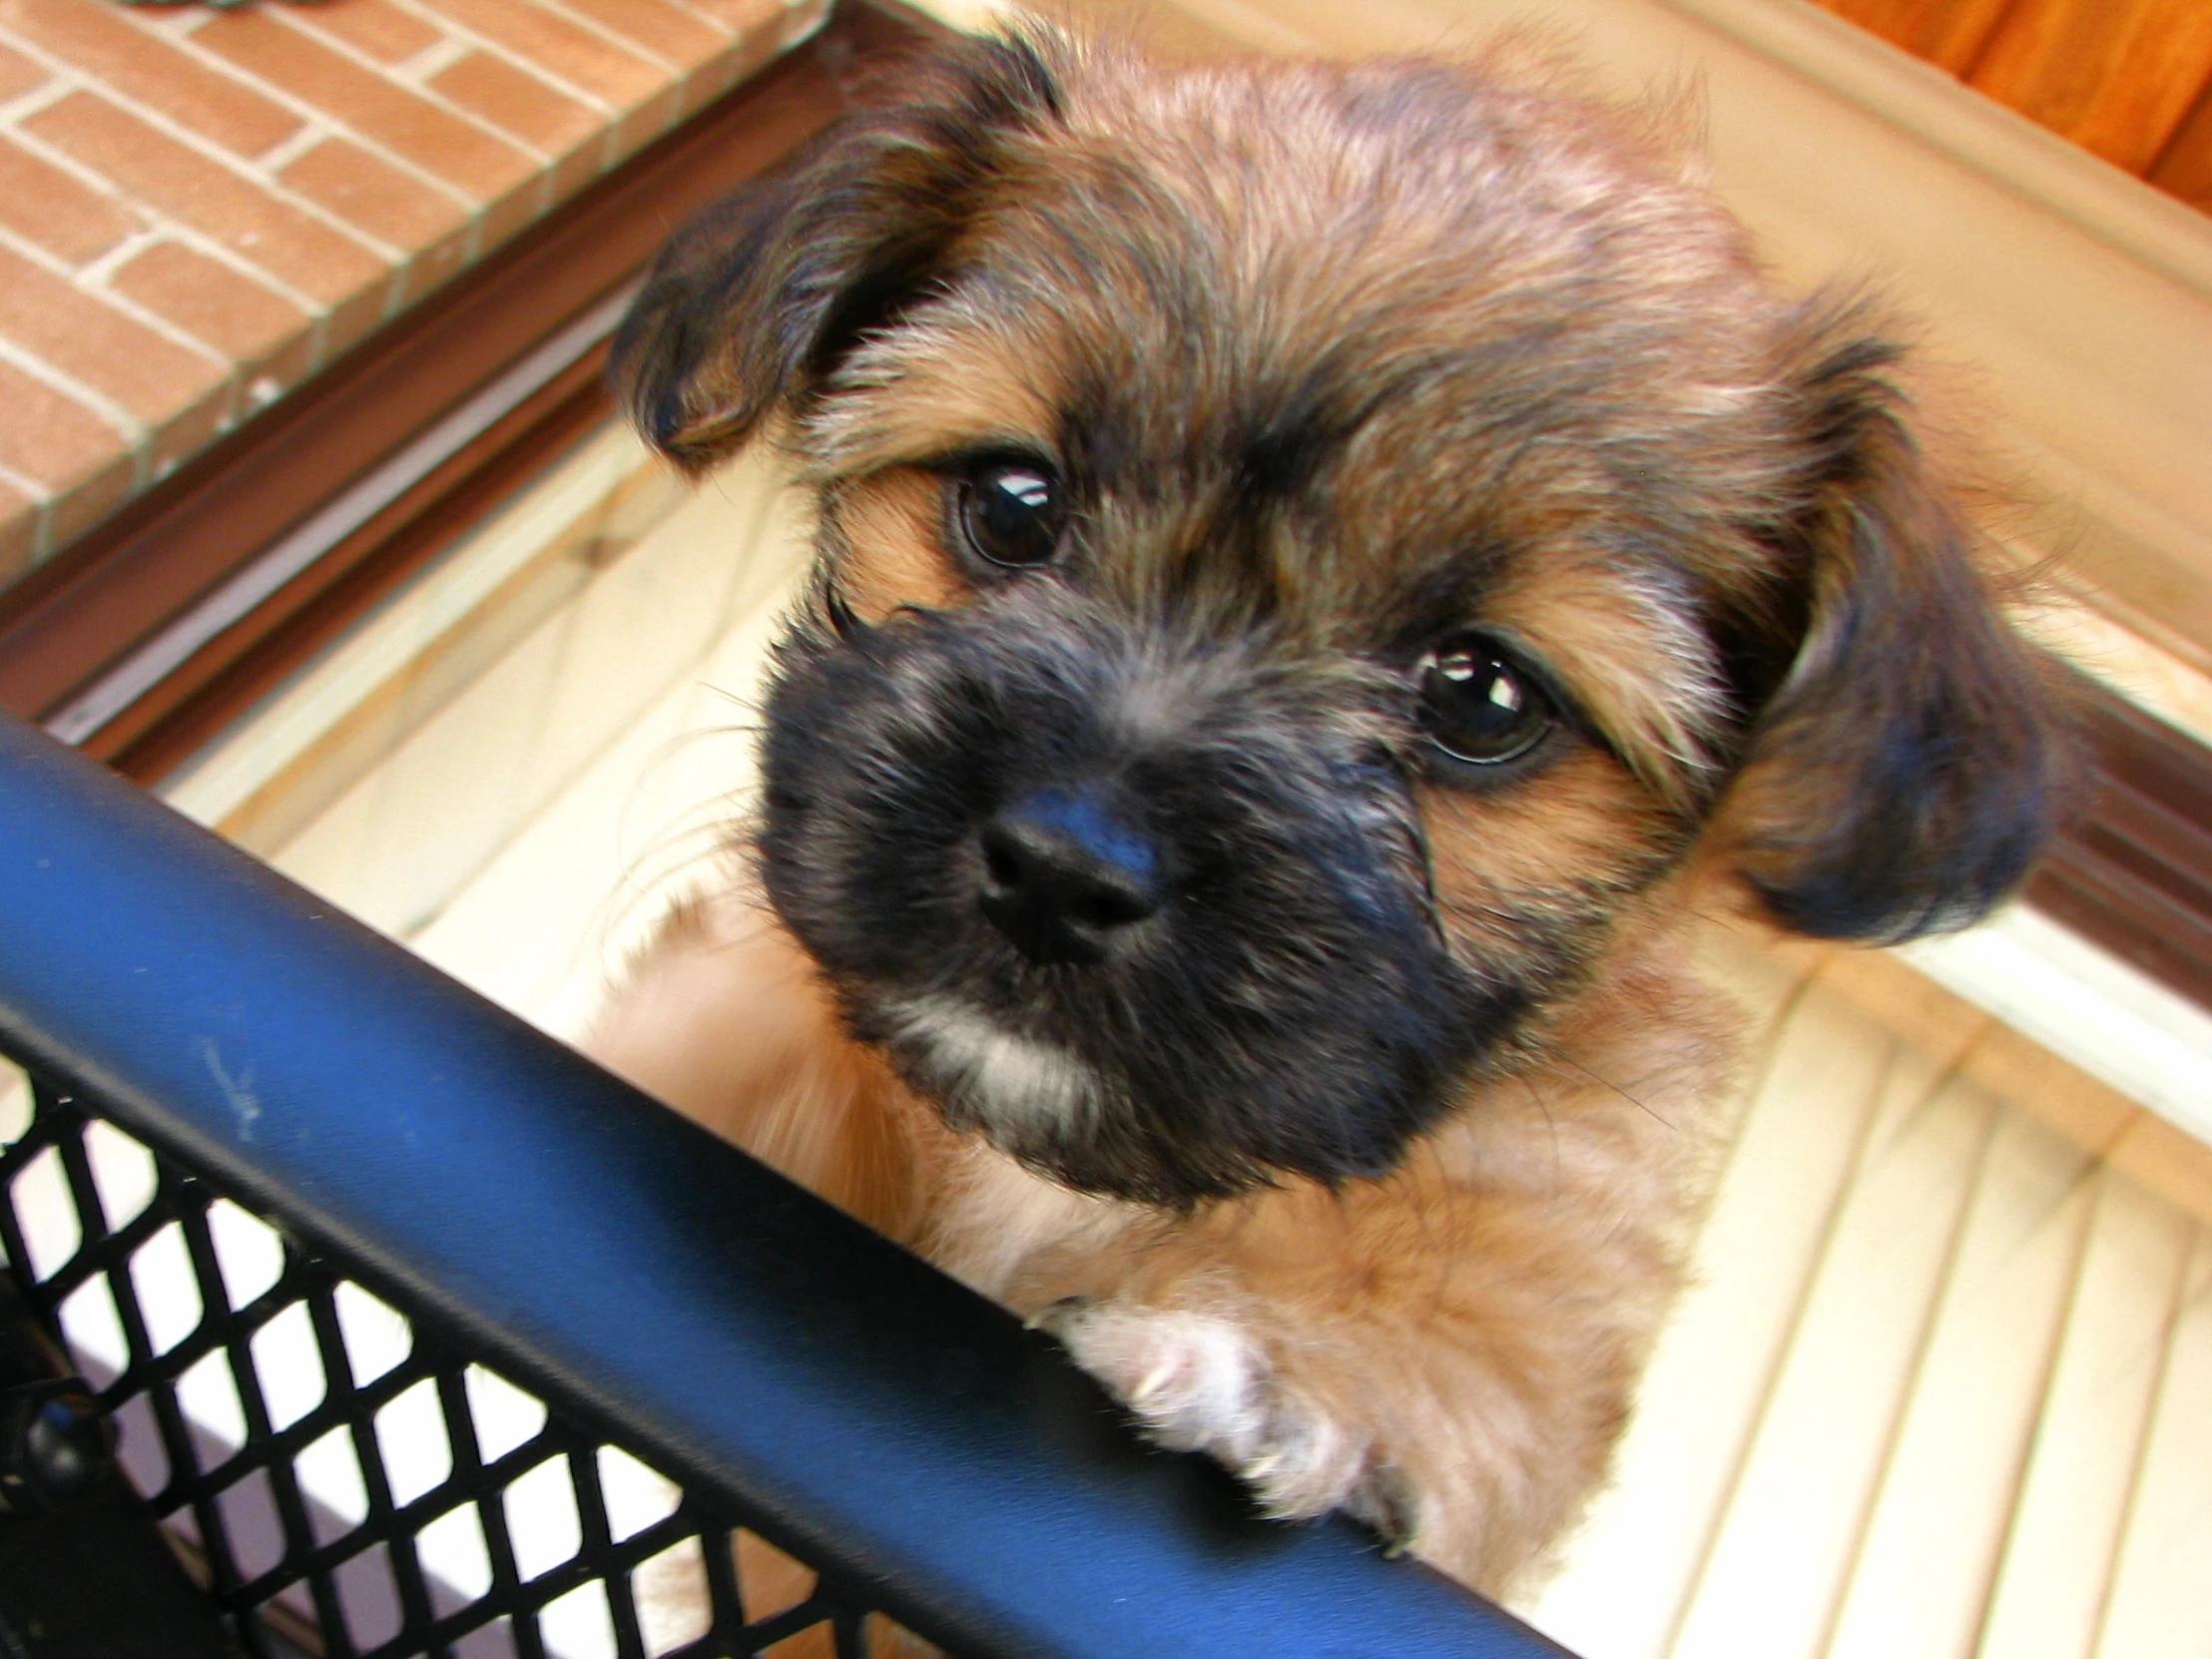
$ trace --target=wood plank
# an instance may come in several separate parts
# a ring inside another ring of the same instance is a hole
[[[741,555],[751,538],[717,485],[709,485],[440,710],[271,858],[276,867],[380,929],[406,938],[420,930],[578,774],[687,672],[751,603],[767,574]],[[615,866],[599,865],[593,881],[603,881]]]
[[[261,856],[286,843],[415,731],[428,716],[492,666],[614,559],[605,534],[611,514],[649,491],[663,471],[635,437],[612,424],[565,457],[386,604],[364,618],[159,787],[161,799]]]
[[[1965,78],[1970,85],[2131,173],[2145,173],[2158,159],[2212,75],[2212,9],[2198,0],[2019,0],[2005,14]]]
[[[2202,1659],[2212,1634],[2212,1421],[2205,1408],[2212,1399],[2212,1228],[2198,1227],[2185,1302],[2169,1348],[2157,1403],[2096,1652],[2098,1659]]]
[[[1846,1192],[1776,1382],[1757,1416],[1751,1446],[1671,1652],[1673,1659],[1814,1659],[1822,1650],[1886,1450],[1896,1430],[1998,1111],[1986,1091],[1947,1078],[1926,1057],[1903,1045],[1893,1048],[1873,1131]]]
[[[659,699],[540,809],[409,943],[428,959],[522,1016],[571,1039],[580,1033],[620,964],[676,892],[697,881],[752,790],[755,742],[749,700],[764,671],[768,646],[806,569],[807,542],[793,496],[776,494],[777,476],[758,453],[710,484],[701,510],[715,515],[712,527],[692,519],[691,530],[749,572],[728,608],[723,631]],[[589,654],[574,660],[587,689],[597,669]]]
[[[429,960],[523,1017],[573,1042],[585,1031],[616,973],[675,895],[700,883],[727,838],[734,801],[749,797],[756,762],[752,731],[731,696],[757,677],[779,620],[776,607],[762,607],[720,643],[711,658],[686,678],[506,845],[409,944]],[[596,883],[573,879],[580,868],[599,873]]]
[[[2190,1218],[2126,1178],[2105,1171],[2052,1377],[1979,1643],[1979,1659],[2081,1659],[2092,1651],[2107,1594],[2196,1228]]]
[[[1972,64],[2004,12],[2009,0],[1817,0],[1821,5],[1917,56],[1958,75]]]
[[[1882,1029],[1814,984],[1793,1002],[1777,1027],[1754,1083],[1752,1103],[1697,1249],[1694,1284],[1660,1341],[1617,1462],[1617,1480],[1568,1549],[1562,1573],[1529,1611],[1532,1622],[1592,1659],[1655,1659],[1665,1652],[1693,1575],[1724,1513],[1750,1431],[1798,1318],[1805,1290],[1895,1064],[1895,1044]]]
[[[1820,985],[1875,1020],[1880,1027],[1947,1067],[1967,1065],[1986,1044],[1996,1022],[1988,1013],[1930,980],[1892,950],[1841,946],[1830,951],[1819,966]],[[1777,936],[1776,944],[1786,943],[1786,936]]]
[[[2212,212],[2212,80],[2208,80],[2196,103],[2145,177],[2153,184],[2202,211]]]
[[[2107,1159],[2113,1169],[2132,1178],[2151,1193],[2200,1220],[2212,1220],[2212,1147],[2157,1115],[2142,1113],[2116,1141]]]
[[[2039,1411],[2095,1198],[2091,1155],[2023,1112],[2003,1111],[1979,1174],[1931,1337],[1854,1565],[1826,1659],[1966,1659],[1971,1656]]]
[[[1999,1022],[1929,979],[1895,952],[1842,948],[1828,952],[1819,969],[1820,982],[1900,1036],[1930,1052],[1956,1057],[1961,1074],[2141,1183],[2148,1191],[2203,1220],[2212,1221],[2212,1148],[2012,1027]]]
[[[1768,1074],[1781,1024],[1809,979],[1823,972],[1832,954],[1849,948],[1787,935],[1751,924],[1715,922],[1701,929],[1696,941],[1695,967],[1704,982],[1728,995],[1740,1011],[1745,1044],[1743,1079],[1747,1113],[1753,1096],[1755,1080]]]

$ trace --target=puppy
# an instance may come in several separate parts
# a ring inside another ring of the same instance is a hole
[[[723,891],[681,907],[614,997],[592,1044],[610,1065],[1056,1334],[1163,1444],[1211,1452],[1281,1517],[1342,1508],[1492,1595],[1523,1588],[1601,1477],[1682,1263],[1725,1099],[1730,1017],[1684,965],[1694,916],[1739,901],[1803,935],[1888,942],[1976,919],[2016,883],[2045,839],[2067,766],[2036,667],[1996,617],[1965,526],[1929,472],[1890,374],[1900,352],[1860,302],[1771,293],[1736,223],[1703,191],[1679,120],[1599,101],[1507,49],[1472,61],[1183,67],[1029,28],[955,46],[901,78],[902,100],[837,127],[791,172],[704,215],[663,254],[619,346],[630,410],[655,446],[696,472],[773,429],[820,500],[820,558],[765,695],[764,800]]]

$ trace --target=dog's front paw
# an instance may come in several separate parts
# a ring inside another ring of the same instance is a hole
[[[1265,1511],[1279,1518],[1305,1517],[1344,1507],[1398,1544],[1411,1541],[1414,1508],[1399,1473],[1377,1457],[1366,1427],[1321,1407],[1246,1325],[1231,1317],[1194,1311],[1075,1300],[1048,1309],[1036,1322],[1051,1333],[1140,1419],[1150,1437],[1171,1448],[1204,1451],[1247,1480]]]

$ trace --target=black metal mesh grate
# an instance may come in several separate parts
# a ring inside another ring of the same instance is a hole
[[[123,1461],[253,1655],[278,1659],[301,1650],[340,1659],[451,1655],[456,1659],[713,1659],[766,1652],[780,1659],[846,1659],[913,1650],[892,1624],[828,1591],[811,1571],[740,1526],[744,1518],[684,1494],[602,1433],[481,1367],[430,1320],[386,1305],[324,1259],[66,1095],[32,1084],[1,1115],[9,1144],[0,1158],[0,1244],[25,1295],[59,1330],[122,1432]]]

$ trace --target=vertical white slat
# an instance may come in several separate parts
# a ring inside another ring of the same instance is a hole
[[[2020,1495],[1976,1652],[1980,1659],[2087,1659],[2094,1645],[2195,1230],[2191,1218],[2108,1169],[2099,1178],[2100,1193]]]
[[[2095,1195],[2091,1154],[2024,1113],[2006,1109],[1991,1138],[1902,1424],[1891,1448],[1833,1635],[1826,1645],[1827,1659],[1967,1659],[1973,1650],[2059,1338]]]
[[[2186,1280],[2186,1294],[2173,1332],[2095,1653],[2098,1659],[2201,1659],[2212,1650],[2212,1226],[2199,1222]]]
[[[276,868],[382,931],[401,934],[420,924],[501,836],[519,809],[519,788],[531,750],[543,737],[539,712],[558,664],[553,639],[558,613],[440,710],[422,711],[403,691],[395,722],[412,733],[267,856]]]
[[[1892,1068],[1893,1041],[1878,1027],[1814,983],[1803,988],[1773,1028],[1744,1124],[1697,1246],[1694,1283],[1660,1341],[1618,1458],[1616,1480],[1567,1550],[1564,1568],[1528,1612],[1533,1622],[1588,1659],[1655,1659],[1664,1651],[1690,1583],[1723,1510],[1741,1451],[1797,1316],[1807,1282]]]
[[[1773,1389],[1759,1414],[1752,1444],[1672,1650],[1673,1659],[1813,1659],[1820,1651],[1868,1505],[1883,1451],[1895,1430],[1997,1109],[1987,1092],[1945,1077],[1926,1055],[1898,1048],[1875,1127],[1841,1206]]]
[[[542,475],[274,690],[234,727],[159,784],[166,802],[257,853],[277,846],[407,735],[423,713],[455,693],[592,577],[595,560],[590,552],[672,510],[681,488],[634,435],[613,424],[586,437]]]
[[[758,677],[782,607],[762,606],[720,642],[715,653],[535,816],[410,943],[430,961],[524,1017],[573,1040],[629,948],[670,899],[714,869],[708,861],[742,808],[755,769],[751,715],[728,695],[747,692]]]
[[[757,460],[709,484],[462,691],[433,710],[414,715],[414,733],[271,857],[276,866],[381,929],[407,937],[427,924],[550,800],[710,651],[732,617],[783,575],[751,557],[777,504],[773,482]]]
[[[562,631],[559,664],[540,718],[560,740],[540,746],[523,781],[526,799],[540,804],[579,773],[581,763],[614,740],[667,692],[690,677],[728,631],[772,593],[781,595],[792,558],[785,530],[798,498],[784,494],[785,473],[773,452],[763,448],[714,473],[678,512],[648,533],[636,548],[588,588]],[[597,736],[588,749],[575,742],[582,735]]]

